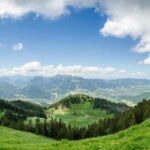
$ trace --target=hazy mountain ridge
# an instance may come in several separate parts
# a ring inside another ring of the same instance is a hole
[[[56,75],[58,76],[50,77],[20,77],[22,76],[16,77],[8,77],[0,78],[0,98],[7,99],[19,99],[36,100],[36,102],[45,103],[49,103],[53,100],[57,100],[68,95],[76,93],[81,93],[86,94],[97,97],[105,98],[116,101],[124,101],[124,102],[128,100],[128,96],[130,101],[134,102],[138,102],[141,98],[141,96],[138,101],[138,95],[142,95],[143,93],[148,92],[150,91],[150,80],[144,79],[115,79],[111,80],[95,79],[87,79],[80,77],[69,76],[63,75]],[[142,98],[149,98],[150,94],[146,94],[146,96]],[[135,95],[136,99],[134,100]]]

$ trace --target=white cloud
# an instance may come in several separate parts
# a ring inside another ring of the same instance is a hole
[[[80,8],[95,7],[98,1],[100,0],[1,0],[0,3],[0,18],[9,18],[9,17],[17,19],[27,14],[32,12],[35,13],[38,17],[39,15],[50,19],[54,19],[59,17],[62,16],[66,15],[70,13],[69,8],[70,7]]]
[[[124,73],[128,71],[123,69],[118,71],[121,73]]]
[[[137,45],[133,48],[135,52],[141,53],[150,52],[150,23],[149,19],[150,11],[150,1],[148,0],[118,0],[109,1],[111,0],[101,0],[101,4],[104,9],[104,13],[108,16],[108,18],[104,26],[100,31],[103,35],[108,36],[122,37],[129,36],[138,41]]]
[[[139,64],[143,64],[148,65],[150,64],[150,55],[144,60],[139,62]]]
[[[23,47],[23,44],[19,42],[15,44],[14,44],[12,48],[14,51],[22,51]]]
[[[11,69],[0,69],[0,75],[2,76],[19,75],[35,75],[50,76],[59,74],[70,75],[77,75],[81,76],[88,75],[86,76],[95,75],[108,75],[115,72],[116,70],[114,68],[110,67],[105,68],[95,67],[86,67],[79,65],[68,66],[58,65],[59,66],[50,65],[44,66],[39,63],[40,62],[34,61],[33,62],[27,63],[23,65],[20,67],[15,67]]]
[[[142,78],[148,77],[148,74],[139,71],[135,72],[131,72],[123,69],[118,70],[112,67],[105,67],[107,68],[92,66],[73,65],[72,66],[54,65],[43,65],[39,62],[38,61],[34,61],[25,64],[19,67],[15,67],[7,69],[8,68],[0,69],[0,76],[14,76],[18,75],[29,76],[44,76],[48,77],[60,74],[65,75],[69,75],[86,77],[103,78],[110,78],[114,77],[123,78],[130,77],[139,78],[143,77]]]

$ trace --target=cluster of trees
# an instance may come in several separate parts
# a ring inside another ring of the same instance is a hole
[[[74,95],[71,95],[67,97],[66,97],[59,101],[51,105],[50,108],[54,108],[56,109],[61,105],[63,107],[71,109],[69,108],[71,108],[71,104],[77,104],[81,103],[85,98],[87,102],[87,99],[88,101],[89,96],[78,94]]]
[[[1,111],[5,111],[5,115],[10,114],[12,114],[15,118],[15,115],[17,120],[17,117],[22,116],[23,120],[24,119],[28,117],[35,117],[33,116],[39,117],[46,118],[46,115],[44,111],[43,107],[42,107],[38,105],[23,101],[19,100],[15,101],[10,101],[0,100],[0,109]]]
[[[93,102],[92,100],[93,104],[93,108],[95,109],[99,109],[97,108],[102,109],[106,110],[109,114],[113,113],[111,114],[117,114],[121,112],[123,112],[129,108],[129,106],[126,106],[128,105],[121,103],[123,104],[119,103],[114,103],[101,98],[94,98]]]
[[[20,120],[16,122],[12,121],[13,119],[8,118],[13,116],[10,116],[5,113],[5,117],[0,118],[0,124],[11,127],[16,129],[21,130],[32,132],[38,134],[57,139],[66,139],[75,140],[105,135],[111,134],[128,128],[132,126],[133,125],[138,124],[142,122],[146,119],[150,117],[150,101],[144,100],[144,101],[140,103],[133,108],[130,108],[123,112],[119,114],[118,114],[112,118],[107,118],[103,120],[100,120],[96,123],[91,124],[87,127],[80,127],[82,128],[76,127],[71,127],[70,125],[66,125],[62,120],[52,119],[54,118],[48,119],[42,119],[42,122],[38,117],[34,123],[31,119],[28,123],[24,123],[24,121]]]

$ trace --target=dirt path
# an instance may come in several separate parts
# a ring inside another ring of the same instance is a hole
[[[85,117],[89,118],[91,116],[87,115],[83,110],[81,112],[84,116],[85,114]]]

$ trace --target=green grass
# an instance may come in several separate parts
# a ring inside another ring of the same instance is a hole
[[[54,140],[39,136],[26,132],[23,132],[15,130],[9,128],[1,127],[0,125],[0,150],[6,150],[8,149],[13,150],[22,149],[20,150],[27,149],[33,149],[31,148],[37,149],[39,147],[39,143],[43,143],[42,146],[43,147],[45,146],[43,145],[48,145],[50,143],[54,143]]]
[[[112,135],[107,136],[88,139],[76,141],[69,141],[67,140],[57,141],[40,136],[36,136],[36,135],[25,132],[18,131],[4,127],[0,127],[0,150],[78,150],[76,149],[83,150],[150,150],[150,119],[148,120],[147,120],[143,123],[139,125],[134,126],[129,129],[120,132]]]
[[[100,119],[102,119],[109,116],[109,117],[112,115],[108,115],[106,111],[104,110],[97,109],[93,109],[91,103],[89,102],[85,102],[83,103],[77,104],[73,104],[71,105],[71,109],[63,110],[62,110],[58,112],[58,111],[53,109],[53,113],[52,114],[52,110],[49,110],[48,112],[50,116],[60,119],[62,119],[65,123],[70,124],[73,126],[77,126],[81,127],[82,126],[86,126],[91,123],[96,122]],[[73,114],[75,113],[76,115]]]

